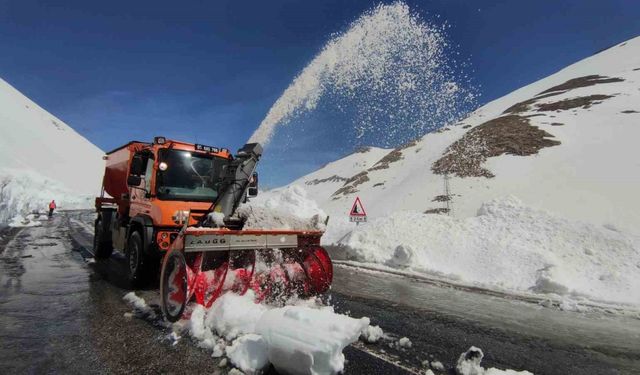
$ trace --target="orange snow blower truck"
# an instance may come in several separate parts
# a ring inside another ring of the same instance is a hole
[[[94,250],[96,258],[109,258],[115,248],[125,254],[129,281],[134,285],[156,276],[160,265],[160,294],[162,311],[169,321],[179,320],[190,300],[208,307],[226,290],[242,294],[251,289],[258,300],[294,295],[310,296],[325,293],[331,284],[333,274],[331,261],[327,253],[320,245],[321,231],[297,230],[244,229],[245,220],[235,215],[238,206],[258,193],[256,166],[263,152],[259,144],[246,144],[234,156],[227,149],[170,140],[157,136],[152,143],[132,142],[105,154],[106,166],[101,196],[96,199],[97,217],[95,223]]]

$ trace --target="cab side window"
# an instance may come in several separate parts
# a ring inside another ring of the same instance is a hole
[[[147,193],[151,193],[151,184],[153,176],[154,157],[152,153],[148,151],[142,151],[135,154],[132,160],[130,170],[130,176],[128,182],[129,186],[133,186],[144,189]]]
[[[143,185],[147,193],[151,194],[151,183],[153,175],[153,168],[154,162],[153,158],[147,156],[146,161],[146,165],[144,174],[142,177],[144,181]]]

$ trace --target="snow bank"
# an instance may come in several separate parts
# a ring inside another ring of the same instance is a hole
[[[342,218],[332,219],[326,228],[322,225],[326,215],[300,186],[294,185],[266,193],[238,210],[246,217],[248,228],[326,229],[322,243],[336,243],[346,247],[348,257],[353,260],[416,272],[432,274],[469,284],[509,291],[552,295],[579,301],[585,299],[606,303],[640,305],[640,279],[635,276],[640,269],[640,237],[622,231],[611,225],[602,226],[570,220],[549,212],[529,207],[513,196],[492,200],[482,205],[474,217],[461,218],[410,211],[399,211],[373,219],[368,223],[356,227]]]
[[[0,224],[7,223],[13,218],[18,216],[18,220],[35,210],[42,212],[47,211],[50,200],[55,199],[59,209],[69,209],[92,208],[94,196],[84,195],[73,192],[59,182],[32,171],[25,171],[9,169],[0,169]]]
[[[0,160],[2,160],[2,167],[19,172],[15,176],[21,175],[20,171],[33,171],[41,175],[33,181],[40,182],[44,179],[57,181],[72,191],[85,194],[99,194],[104,170],[103,152],[61,120],[52,115],[0,78],[0,148]],[[40,185],[46,190],[50,187],[45,184]]]
[[[207,310],[198,304],[194,307],[187,325],[189,333],[203,348],[212,349],[214,358],[225,355],[233,365],[246,373],[257,373],[271,363],[281,372],[292,374],[329,374],[341,372],[344,367],[344,357],[341,351],[369,328],[369,318],[354,319],[334,312],[332,307],[322,306],[311,300],[302,300],[293,306],[277,307],[254,303],[254,294],[250,291],[242,297],[228,292],[215,301],[211,308]],[[140,309],[140,300],[129,296],[129,301]],[[177,327],[182,327],[185,323],[180,323]]]
[[[534,375],[530,372],[526,371],[505,370],[501,370],[494,368],[484,369],[480,364],[484,355],[481,349],[474,346],[472,346],[469,350],[462,354],[460,356],[456,364],[455,370],[458,375]]]
[[[483,205],[476,216],[464,219],[414,212],[398,212],[377,219],[356,228],[341,241],[352,259],[420,272],[431,273],[468,283],[521,292],[547,293],[614,303],[640,305],[640,278],[636,277],[640,269],[640,238],[621,232],[610,226],[599,226],[568,220],[550,213],[525,206],[517,198],[511,197],[492,201]]]
[[[8,224],[9,227],[28,227],[41,226],[42,224],[40,219],[40,215],[35,215],[31,215],[21,216],[20,215],[14,216]],[[47,218],[45,215],[45,221]]]
[[[282,189],[266,192],[251,200],[250,202],[239,207],[236,214],[246,220],[245,229],[291,229],[324,230],[324,225],[327,215],[320,209],[315,201],[307,197],[307,193],[305,189],[299,186],[295,185]]]

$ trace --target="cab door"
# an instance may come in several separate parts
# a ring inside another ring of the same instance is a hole
[[[139,159],[131,164],[139,163],[138,167],[140,174],[139,184],[135,185],[130,185],[130,216],[133,217],[140,215],[148,216],[151,212],[152,200],[152,185],[154,173],[154,162],[153,153],[145,151],[134,154],[134,159]]]

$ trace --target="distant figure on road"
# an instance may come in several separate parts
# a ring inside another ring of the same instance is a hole
[[[49,212],[48,216],[51,217],[52,217],[53,212],[57,207],[55,201],[56,200],[52,200],[49,205]]]

